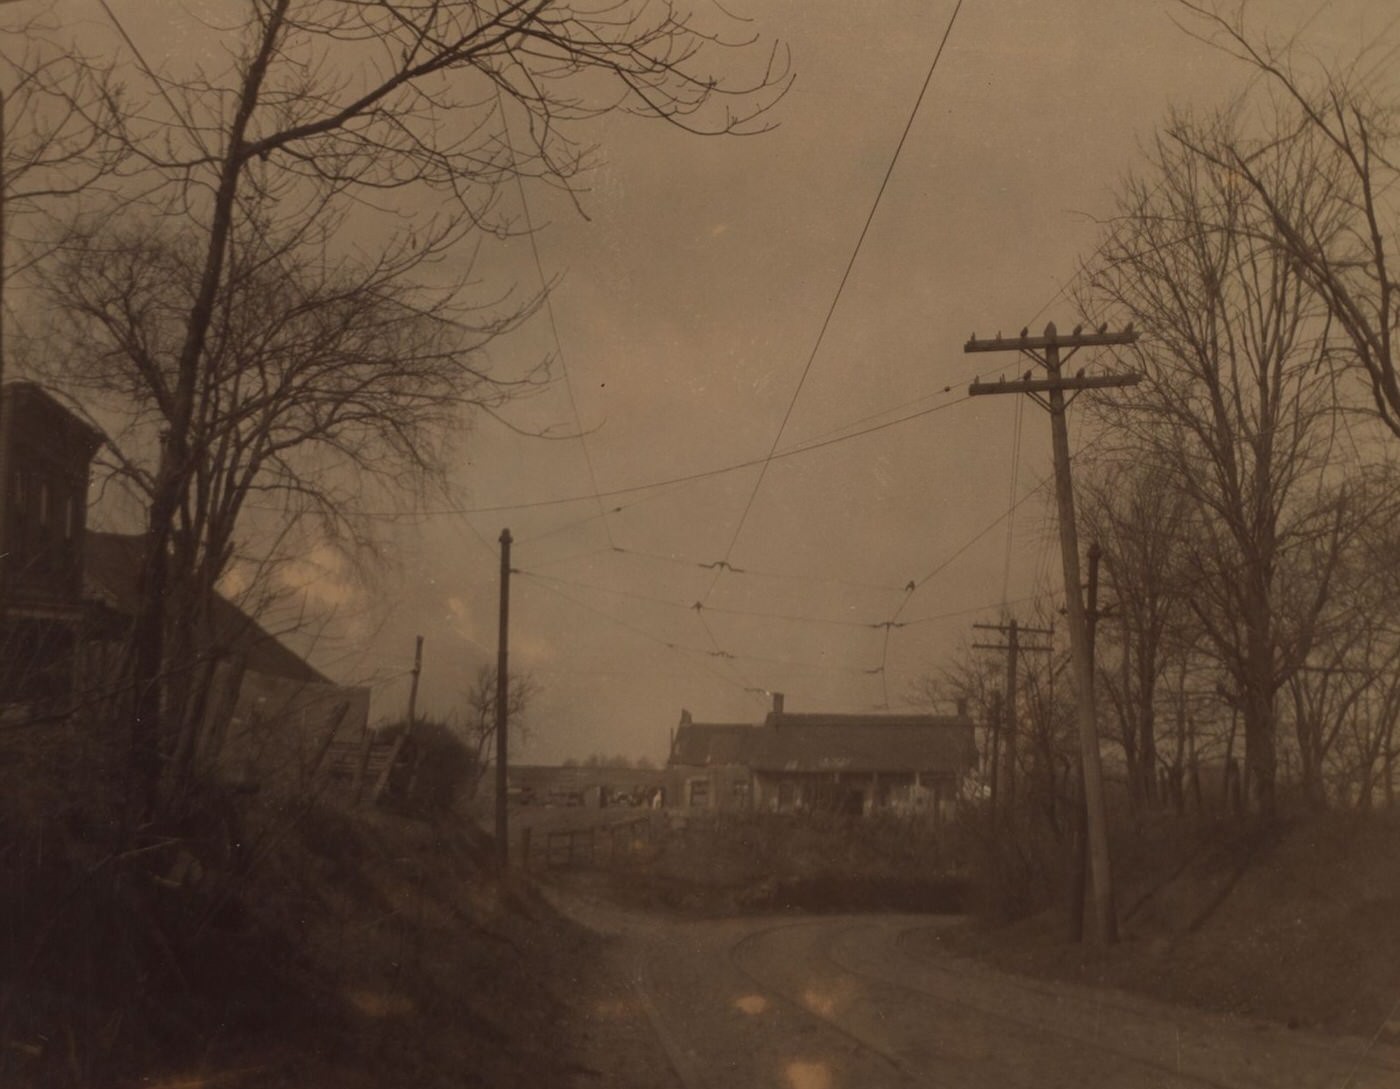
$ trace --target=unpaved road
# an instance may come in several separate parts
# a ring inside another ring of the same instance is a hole
[[[625,912],[599,902],[569,895],[559,906],[607,936],[614,991],[591,1010],[591,1085],[734,1089],[874,1089],[945,1086],[972,1089],[1018,1087],[1253,1087],[1273,1089],[1400,1089],[1400,1050],[1201,1013],[1115,992],[1022,979],[928,949],[930,942],[909,940],[916,932],[950,924],[928,916],[819,917],[684,921]]]

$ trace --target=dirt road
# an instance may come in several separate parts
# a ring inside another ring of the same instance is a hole
[[[561,907],[608,936],[614,978],[625,981],[620,992],[594,1010],[594,1084],[672,1086],[687,1089],[875,1089],[916,1086],[991,1087],[1257,1087],[1261,1089],[1391,1089],[1400,1086],[1400,1052],[1359,1041],[1338,1040],[1179,1008],[1124,994],[1027,980],[933,951],[916,933],[949,924],[930,917],[882,916],[680,921],[619,911],[601,903],[572,898]],[[641,1051],[622,1042],[648,1035]]]

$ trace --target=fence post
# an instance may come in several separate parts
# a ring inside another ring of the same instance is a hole
[[[521,831],[521,865],[523,870],[528,873],[530,866],[531,833],[532,829],[528,826],[524,826]]]

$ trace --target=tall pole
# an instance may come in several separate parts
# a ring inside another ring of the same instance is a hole
[[[403,729],[395,740],[373,790],[372,800],[378,802],[386,794],[401,754],[410,741],[416,717],[416,701],[422,664],[424,638],[418,634],[415,643],[414,664],[410,672],[411,680],[407,710],[407,720]],[[359,803],[360,785],[367,770],[372,740],[367,731],[363,744],[360,769],[355,790],[355,803]],[[413,785],[411,779],[403,789],[410,794]]]
[[[1106,807],[1093,692],[1093,672],[1086,612],[1080,588],[1081,583],[1064,390],[1059,383],[1061,368],[1058,343],[1051,342],[1046,349],[1046,373],[1054,384],[1048,388],[1059,529],[1073,671],[1075,677],[1085,802],[1094,913],[1099,939],[1106,945],[1118,940],[1111,876]],[[1053,323],[1047,330],[1047,336],[1053,335]]]
[[[1093,692],[1093,675],[1087,618],[1082,594],[1066,414],[1069,402],[1065,392],[1121,387],[1137,383],[1138,375],[1063,376],[1061,348],[1068,348],[1070,357],[1081,348],[1133,344],[1138,336],[1129,328],[1120,333],[1108,333],[1106,327],[1083,335],[1079,328],[1061,338],[1052,322],[1040,337],[1032,337],[1023,329],[1019,338],[970,339],[964,347],[967,352],[1017,351],[1040,364],[1046,375],[1033,380],[1029,373],[1020,381],[991,383],[973,382],[969,394],[1027,393],[1047,410],[1050,417],[1060,540],[1073,673],[1075,681],[1080,752],[1083,770],[1089,856],[1097,941],[1109,945],[1118,939],[1107,830],[1107,816]]]
[[[1082,942],[1084,933],[1084,910],[1089,877],[1087,837],[1088,818],[1085,800],[1083,763],[1082,758],[1075,761],[1074,788],[1072,792],[1073,807],[1069,891],[1068,931],[1073,942]],[[1091,669],[1096,661],[1096,633],[1100,612],[1098,606],[1098,590],[1101,549],[1096,541],[1090,548],[1088,554],[1089,566],[1087,592],[1087,634]]]
[[[6,279],[6,204],[8,177],[5,171],[6,107],[4,93],[0,90],[0,388],[2,388],[5,375],[4,298]]]
[[[1049,651],[1049,646],[1035,645],[1023,646],[1020,640],[1023,635],[1052,636],[1051,629],[1023,627],[1013,618],[1006,624],[973,624],[974,629],[998,632],[1006,637],[1006,644],[972,643],[973,648],[1007,653],[1004,702],[1000,693],[994,693],[995,702],[993,715],[998,731],[1005,731],[1000,746],[993,745],[994,760],[991,771],[992,795],[992,809],[996,811],[999,794],[1008,810],[1014,809],[1018,727],[1017,710],[1019,683],[1019,664],[1022,651]],[[1005,754],[1005,769],[998,770],[996,753],[998,749]]]
[[[416,702],[422,666],[423,645],[424,641],[423,636],[417,635],[416,640],[413,666],[411,672],[411,682],[408,702],[406,732],[412,732],[416,718]]]
[[[1013,617],[1008,624],[1008,633],[1006,691],[1006,741],[1004,749],[1006,756],[1005,789],[1007,809],[1014,812],[1016,798],[1018,713],[1018,677],[1020,652],[1017,621]]]
[[[509,692],[508,651],[509,601],[511,533],[507,527],[501,532],[500,598],[496,706],[496,768],[495,831],[498,862],[503,873],[509,862],[507,793],[508,789],[508,696]]]
[[[1001,755],[1001,736],[1004,720],[1002,708],[1002,691],[994,689],[991,694],[990,720],[991,724],[989,744],[988,772],[989,780],[989,802],[994,820],[1001,804],[999,795],[1000,787],[999,774]]]

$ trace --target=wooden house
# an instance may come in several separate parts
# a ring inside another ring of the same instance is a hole
[[[710,724],[694,722],[685,711],[675,734],[668,766],[674,778],[676,803],[691,808],[798,812],[823,811],[854,815],[880,813],[927,814],[943,820],[951,815],[964,778],[976,765],[973,723],[964,715],[791,713],[784,710],[782,694],[775,694],[773,708],[761,724]]]

